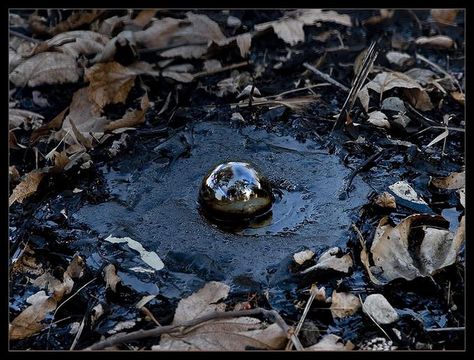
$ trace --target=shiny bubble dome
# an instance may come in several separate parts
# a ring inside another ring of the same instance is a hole
[[[236,220],[258,216],[266,213],[271,209],[273,200],[272,189],[270,184],[251,164],[244,162],[227,162],[217,166],[204,177],[199,193],[199,202],[204,211],[213,216],[219,219]]]

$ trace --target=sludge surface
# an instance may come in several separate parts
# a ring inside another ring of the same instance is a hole
[[[72,217],[99,233],[101,240],[108,236],[129,237],[141,243],[147,251],[155,251],[164,261],[166,270],[172,269],[210,280],[223,280],[238,286],[242,278],[266,288],[271,276],[268,268],[277,266],[287,257],[307,247],[318,254],[333,246],[345,247],[348,237],[352,214],[366,202],[370,187],[357,176],[353,181],[354,188],[347,199],[339,201],[339,192],[351,170],[343,166],[338,157],[327,153],[322,144],[308,140],[303,143],[290,136],[281,136],[251,127],[237,129],[223,123],[200,122],[191,125],[159,144],[154,144],[156,155],[151,161],[139,161],[144,155],[136,152],[122,157],[113,167],[102,168],[112,199],[100,204],[88,204],[79,209]],[[227,161],[244,161],[252,163],[272,182],[280,187],[283,195],[273,206],[273,215],[269,224],[232,233],[223,231],[206,220],[200,213],[197,200],[200,183],[208,171],[218,164]],[[127,271],[127,267],[138,266],[146,267],[136,252],[128,251],[130,259],[115,257],[123,271]],[[135,273],[143,282],[154,281],[148,273]]]

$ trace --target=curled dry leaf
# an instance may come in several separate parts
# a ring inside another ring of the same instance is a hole
[[[431,179],[430,183],[434,186],[441,189],[460,189],[465,187],[465,171],[461,171],[463,172],[454,172],[449,175],[445,177],[438,177]]]
[[[21,87],[26,86],[33,87],[46,84],[57,84],[77,82],[81,72],[76,63],[75,58],[68,54],[53,52],[43,52],[27,59],[18,65],[10,74],[9,80],[16,86]]]
[[[50,27],[44,23],[44,18],[40,17],[36,15],[31,15],[29,19],[29,24],[33,32],[42,34],[46,33],[52,35],[54,35],[66,32],[70,30],[76,29],[91,23],[99,17],[104,11],[104,10],[95,9],[90,11],[84,11],[82,10],[73,12],[68,18],[60,22],[56,25],[54,27]]]
[[[455,43],[454,40],[447,36],[441,35],[436,35],[438,36],[426,37],[420,37],[415,40],[415,44],[420,46],[439,49],[448,49],[454,46]]]
[[[433,106],[429,97],[429,96],[419,83],[418,83],[410,77],[400,72],[383,72],[378,74],[375,78],[364,86],[359,93],[359,97],[365,110],[368,111],[369,99],[368,89],[372,89],[381,95],[386,91],[396,88],[400,88],[404,89],[404,94],[412,105],[419,110],[424,111],[432,110]]]
[[[396,201],[393,195],[392,195],[387,192],[383,192],[383,193],[379,195],[375,198],[374,203],[378,206],[382,208],[385,208],[396,209]]]
[[[333,270],[345,273],[348,273],[353,264],[350,254],[346,254],[342,256],[340,256],[342,252],[340,248],[334,247],[328,250],[321,255],[318,260],[317,264],[307,269],[302,272],[304,274],[317,269],[326,270]]]
[[[304,9],[291,12],[278,20],[255,25],[255,29],[258,31],[263,31],[269,28],[272,28],[276,35],[281,39],[290,45],[294,45],[305,40],[305,34],[303,28],[304,25],[313,25],[318,22],[332,22],[351,27],[352,24],[350,16],[345,14],[340,14],[331,10],[328,11],[320,9]]]
[[[387,283],[400,277],[410,281],[417,277],[431,275],[440,269],[453,264],[464,243],[464,222],[462,218],[455,235],[442,227],[447,226],[447,222],[443,217],[436,215],[415,214],[403,219],[398,225],[393,226],[388,223],[388,218],[384,217],[379,224],[370,250],[375,267],[371,267],[367,270],[376,278],[379,283]]]
[[[400,68],[405,68],[414,64],[415,60],[409,55],[408,54],[395,51],[388,51],[386,55],[387,60],[392,64],[393,64]]]
[[[300,265],[301,265],[306,261],[312,259],[315,254],[314,252],[308,249],[294,254],[293,257],[296,263]]]
[[[149,107],[149,101],[148,96],[146,93],[141,100],[141,108],[129,111],[119,120],[115,120],[104,126],[104,131],[110,131],[121,128],[129,128],[137,126],[145,121],[145,116],[146,112]]]
[[[112,264],[108,264],[104,269],[104,278],[106,282],[106,289],[109,288],[114,292],[116,292],[116,290],[117,284],[121,282],[121,278],[117,275],[115,266]]]
[[[379,324],[385,325],[393,323],[399,319],[398,313],[396,311],[382,294],[370,294],[365,300],[362,307],[364,313],[368,314],[369,316]]]
[[[63,282],[54,282],[51,296],[47,296],[37,297],[35,302],[20,313],[16,318],[11,321],[9,334],[10,340],[19,340],[33,335],[45,328],[47,325],[43,321],[49,314],[55,310],[65,294],[69,294],[72,290],[74,283],[73,279],[81,276],[82,274],[84,264],[83,259],[79,256],[75,256],[66,270],[63,275]]]
[[[456,17],[459,11],[458,9],[431,9],[430,14],[431,12],[431,16],[438,24],[443,25],[454,25]]]
[[[392,18],[395,11],[395,10],[384,9],[380,9],[379,11],[379,15],[376,15],[371,17],[367,19],[362,22],[363,25],[375,25],[386,21]]]
[[[220,320],[218,319],[201,324],[178,337],[172,337],[168,335],[162,335],[160,345],[152,347],[152,350],[205,350],[209,351],[226,350],[242,351],[249,347],[263,349],[281,349],[286,345],[287,339],[286,335],[276,323],[266,327],[259,319],[248,317],[240,317],[240,318]],[[176,325],[216,311],[223,311],[222,307],[217,302],[226,298],[230,289],[228,285],[213,281],[208,283],[200,290],[186,298],[182,299],[178,304],[172,324]]]
[[[361,306],[360,301],[358,297],[350,293],[342,292],[339,293],[334,290],[331,297],[332,301],[330,308],[332,313],[333,317],[338,318],[342,318],[353,315]]]
[[[387,118],[387,117],[383,112],[379,111],[374,111],[370,113],[367,122],[373,125],[381,128],[390,129],[390,123]]]
[[[86,80],[90,82],[87,89],[89,99],[98,105],[98,107],[102,109],[105,105],[112,103],[123,103],[126,101],[128,94],[135,82],[136,72],[129,69],[116,62],[110,62],[106,63],[99,63],[86,70],[85,75]]]
[[[344,343],[343,339],[338,336],[334,334],[327,334],[317,343],[304,349],[307,351],[349,351],[355,348],[354,344],[350,340]]]
[[[465,104],[465,94],[461,92],[457,91],[454,91],[450,93],[453,99],[459,103],[464,106]]]
[[[45,174],[45,173],[38,171],[32,171],[26,175],[22,181],[14,188],[12,193],[9,198],[9,206],[16,202],[22,203],[24,199],[32,195],[36,192],[39,185]]]

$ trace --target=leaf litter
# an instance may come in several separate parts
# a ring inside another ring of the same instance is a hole
[[[56,23],[47,23],[44,17],[33,14],[21,25],[33,38],[11,37],[9,51],[11,93],[9,121],[15,152],[22,152],[30,144],[36,157],[34,167],[10,166],[11,192],[9,204],[14,214],[37,200],[33,195],[62,176],[69,177],[76,171],[94,171],[97,151],[106,147],[111,158],[134,144],[135,135],[121,133],[138,128],[137,134],[157,123],[183,121],[179,109],[185,100],[195,105],[196,94],[188,98],[182,91],[190,86],[216,100],[212,108],[220,114],[217,104],[230,104],[235,125],[254,124],[262,113],[282,106],[289,109],[292,127],[297,113],[309,117],[313,109],[326,101],[324,88],[318,89],[302,71],[290,70],[298,79],[279,81],[287,65],[298,70],[300,49],[307,51],[308,42],[317,40],[326,53],[310,55],[314,65],[347,86],[357,68],[333,61],[332,50],[353,45],[348,32],[375,26],[395,27],[402,11],[382,9],[360,16],[337,10],[306,9],[284,12],[250,24],[245,16],[207,16],[208,12],[187,12],[175,17],[174,12],[150,9],[110,16],[102,10],[61,12]],[[463,211],[449,231],[446,219],[432,214],[438,210],[431,192],[453,206],[464,206],[464,169],[448,166],[449,171],[429,170],[430,179],[420,183],[396,169],[390,180],[377,188],[379,196],[371,201],[359,214],[373,226],[363,225],[354,249],[330,248],[315,257],[311,250],[295,253],[292,264],[303,279],[319,279],[332,295],[326,306],[333,317],[331,328],[341,320],[353,325],[362,316],[355,286],[363,268],[372,283],[386,290],[400,278],[415,283],[426,277],[441,281],[455,266],[462,266],[465,236]],[[460,24],[459,10],[433,9],[426,17],[416,10],[411,19],[416,29],[415,17],[440,26],[428,34],[414,31],[412,39],[394,35],[388,43],[391,49],[384,54],[392,69],[377,67],[377,60],[357,96],[366,112],[363,119],[376,126],[364,131],[354,119],[359,155],[351,154],[348,159],[356,159],[366,152],[372,142],[406,149],[405,166],[410,167],[412,159],[440,154],[439,169],[447,163],[445,157],[454,150],[450,142],[465,123],[458,118],[448,123],[434,111],[454,113],[464,105],[464,91],[457,81],[463,74],[445,66],[431,51],[454,54],[463,46],[458,36],[443,30]],[[277,324],[269,324],[251,316],[228,319],[215,319],[189,329],[178,337],[165,335],[151,347],[155,349],[243,349],[252,348],[283,349],[289,338]],[[60,277],[38,264],[25,247],[15,264],[16,274],[37,274],[31,282],[40,291],[30,292],[10,325],[11,337],[18,340],[41,335],[47,321],[73,287],[76,279],[64,270]],[[167,271],[157,253],[128,237],[121,238],[110,236],[104,240],[129,248],[113,247],[120,253],[138,254],[144,266],[125,266],[109,261],[104,269],[104,286],[117,296],[126,296],[129,280],[121,275],[151,276],[156,270]],[[200,316],[208,311],[226,312],[227,306],[221,301],[233,299],[224,284],[210,282],[199,291],[179,302],[172,321],[177,324]],[[304,343],[305,350],[350,350],[369,346],[369,340],[358,334],[356,346],[348,339],[346,335],[329,334]],[[106,334],[129,332],[142,323],[131,314],[114,321],[102,310],[94,321],[95,326],[108,322]],[[387,305],[370,305],[370,294],[362,306],[382,325],[384,316],[392,312]],[[326,134],[327,113],[338,114],[333,104],[331,110],[320,111],[311,131]],[[48,90],[55,86],[74,89],[61,102],[49,96]],[[261,38],[270,41],[276,49],[285,43],[284,58],[272,49],[261,53]],[[76,196],[91,196],[88,184],[74,185]],[[31,92],[33,107],[25,106],[18,88]],[[294,91],[316,91],[318,96],[287,96]],[[360,67],[364,56],[357,46],[351,52],[349,63],[359,54]],[[156,102],[162,110],[157,119],[149,120]],[[186,301],[195,296],[189,303],[200,313],[185,313]],[[402,316],[393,325],[406,333]],[[310,321],[327,327],[327,321],[313,317]],[[153,297],[146,304],[155,311],[157,298]],[[448,298],[448,305],[460,293],[457,288]],[[409,44],[416,46],[416,54],[407,49]],[[379,164],[384,169],[389,161],[385,158]],[[157,92],[151,80],[164,89]],[[380,317],[371,307],[382,308]],[[331,48],[330,41],[338,41],[336,48]],[[325,295],[316,300],[326,304]],[[268,84],[269,75],[277,85]],[[55,217],[47,226],[60,221]],[[375,141],[370,131],[379,135]],[[82,334],[78,323],[76,334]],[[253,301],[245,301],[247,309]],[[195,109],[189,107],[191,118]],[[369,212],[378,209],[377,216]],[[39,238],[33,237],[35,247]]]

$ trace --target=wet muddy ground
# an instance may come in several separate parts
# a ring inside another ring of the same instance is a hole
[[[49,326],[33,336],[10,342],[11,349],[69,349],[75,338],[74,324],[90,318],[98,304],[103,304],[104,314],[95,323],[86,322],[76,349],[84,348],[111,334],[118,324],[130,321],[132,331],[153,326],[134,305],[144,296],[155,295],[146,305],[163,326],[170,323],[178,301],[203,287],[208,281],[220,281],[232,286],[227,304],[243,303],[276,309],[290,325],[297,325],[312,284],[325,287],[329,297],[333,290],[364,296],[374,293],[382,293],[401,316],[395,324],[382,326],[385,333],[361,312],[345,318],[332,317],[328,302],[314,301],[299,336],[304,346],[312,345],[325,334],[334,334],[361,347],[368,341],[380,336],[389,338],[398,349],[463,349],[464,331],[426,331],[433,328],[464,328],[464,253],[460,253],[461,260],[428,277],[420,277],[410,281],[397,279],[383,286],[372,284],[360,259],[361,244],[353,225],[357,227],[370,245],[380,218],[386,214],[395,225],[409,215],[420,212],[441,215],[449,222],[448,229],[455,233],[464,211],[455,192],[437,190],[429,186],[430,177],[445,176],[462,170],[464,165],[464,132],[451,131],[442,156],[439,147],[425,147],[443,130],[418,132],[424,127],[419,115],[411,114],[413,128],[387,131],[363,124],[348,132],[331,133],[332,126],[347,94],[337,88],[324,86],[316,89],[318,97],[302,110],[294,111],[285,107],[253,106],[231,109],[232,96],[217,98],[196,85],[167,83],[163,87],[144,77],[150,95],[156,102],[146,114],[146,122],[135,131],[129,131],[116,157],[109,150],[116,136],[90,151],[92,166],[77,166],[48,178],[28,200],[10,207],[10,319],[15,318],[27,306],[27,298],[39,291],[30,281],[47,270],[59,278],[75,255],[80,255],[85,261],[84,275],[74,283],[73,292],[85,287],[44,321]],[[246,228],[224,229],[208,221],[199,208],[198,193],[202,179],[215,165],[227,161],[246,161],[256,166],[280,193],[273,205],[271,217],[261,224]],[[270,95],[293,89],[292,82],[314,76],[304,71],[301,63],[326,57],[321,68],[349,87],[353,74],[351,69],[342,65],[352,62],[376,34],[381,36],[380,48],[389,48],[392,35],[424,34],[413,17],[401,11],[389,25],[359,26],[343,37],[349,46],[347,50],[328,52],[313,37],[322,31],[308,27],[308,41],[295,46],[296,55],[276,69],[268,67],[255,83],[262,94]],[[15,99],[31,110],[41,112],[49,120],[67,105],[78,84],[39,88],[52,106],[39,109],[32,102],[32,91],[26,87],[15,93]],[[407,181],[426,202],[426,208],[400,198],[396,210],[390,211],[373,206],[373,198],[398,181]],[[351,255],[353,263],[348,273],[326,270],[300,273],[314,264],[321,254],[334,246]],[[252,56],[254,64],[276,58],[288,52],[283,42],[271,34],[254,40]],[[451,127],[464,127],[464,108],[448,97],[437,109],[422,114],[440,121],[438,111],[452,114]],[[137,240],[147,252],[155,252],[164,264],[163,268],[150,265],[125,243],[111,243],[111,237]],[[11,150],[10,163],[25,171],[34,167],[35,157],[32,147]],[[247,26],[280,18],[281,11],[254,12],[235,11]],[[116,292],[105,286],[103,271],[108,264],[114,264],[121,281]],[[451,72],[463,74],[462,49],[451,52]],[[295,264],[293,254],[306,249],[312,250],[316,256],[302,265]],[[425,49],[425,55],[442,67],[446,66],[445,52]],[[180,100],[170,109],[158,115],[169,91],[179,94]],[[460,17],[458,26],[447,30],[456,41],[463,44],[463,21]],[[202,79],[202,85],[211,87],[228,75],[218,74]],[[126,110],[127,105],[110,105],[109,116],[117,118]],[[346,11],[357,19],[367,19],[374,11]],[[17,141],[27,143],[31,132],[17,131]],[[150,339],[131,343],[141,349],[154,344]],[[230,120],[237,109],[246,121]],[[339,25],[323,23],[323,29],[342,29]],[[426,19],[430,11],[417,11],[418,19]],[[364,162],[376,153],[381,155],[363,167]],[[219,22],[219,14],[208,11],[210,17]],[[137,84],[129,97],[141,93]]]

